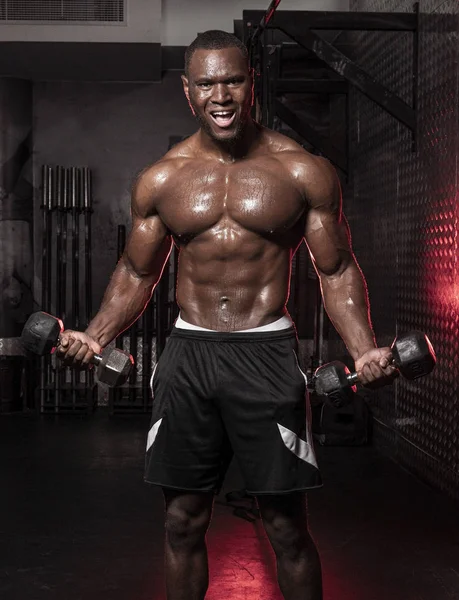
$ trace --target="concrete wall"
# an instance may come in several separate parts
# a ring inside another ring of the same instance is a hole
[[[197,128],[182,92],[180,73],[172,73],[165,76],[161,84],[37,83],[34,87],[34,165],[36,194],[35,203],[35,272],[40,274],[41,240],[41,221],[39,213],[39,189],[42,165],[87,166],[92,169],[94,186],[93,245],[93,271],[94,309],[98,308],[103,293],[116,262],[116,233],[118,224],[128,224],[129,219],[131,182],[141,169],[157,160],[167,151],[169,135],[189,135]],[[39,298],[40,282],[36,281],[35,294]]]

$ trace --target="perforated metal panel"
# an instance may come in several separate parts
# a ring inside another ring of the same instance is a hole
[[[93,22],[124,22],[125,0],[0,0],[0,21],[30,21],[53,22],[60,21],[65,22],[70,21]]]
[[[381,109],[357,92],[353,94],[354,118],[353,130],[354,178],[347,195],[346,207],[352,230],[355,250],[368,281],[373,319],[379,343],[390,343],[395,333],[418,329],[427,332],[437,350],[438,364],[434,374],[415,382],[399,381],[395,387],[385,389],[370,397],[374,413],[380,424],[376,429],[376,442],[382,445],[401,463],[431,483],[459,498],[459,347],[458,196],[457,188],[458,130],[458,3],[452,0],[442,1],[425,0],[421,5],[419,108],[420,117],[418,153],[411,152],[411,134]],[[379,80],[411,103],[412,36],[408,34],[382,33],[364,33],[356,35],[355,59]],[[404,1],[359,0],[351,2],[351,10],[368,11],[412,11],[413,2]]]

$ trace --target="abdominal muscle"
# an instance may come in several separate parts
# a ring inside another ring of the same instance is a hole
[[[182,318],[187,322],[208,329],[225,332],[248,329],[266,325],[282,317],[286,312],[286,303],[288,299],[291,257],[292,250],[263,240],[255,248],[253,244],[244,249],[244,245],[230,254],[218,252],[212,244],[196,244],[192,242],[180,251],[177,281],[177,300]]]

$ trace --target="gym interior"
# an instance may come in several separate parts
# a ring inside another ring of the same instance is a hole
[[[327,158],[335,167],[342,185],[344,210],[351,229],[353,249],[368,285],[373,326],[379,346],[390,346],[409,332],[422,332],[429,340],[413,371],[435,351],[435,364],[404,378],[378,390],[353,389],[345,406],[315,388],[317,368],[338,360],[352,372],[354,363],[324,311],[317,275],[304,243],[293,258],[288,310],[296,324],[302,364],[309,381],[314,442],[325,485],[307,494],[310,527],[321,557],[325,600],[452,600],[459,597],[459,281],[458,253],[459,67],[459,6],[455,0],[246,0],[237,2],[168,0],[44,0],[40,2],[0,1],[0,461],[3,485],[0,497],[0,597],[4,600],[58,599],[165,600],[163,565],[163,500],[160,490],[143,482],[144,457],[152,404],[150,380],[179,312],[174,296],[180,252],[174,247],[152,298],[140,319],[115,340],[113,348],[131,355],[135,365],[127,372],[97,376],[98,368],[80,372],[63,366],[51,351],[38,356],[24,346],[24,328],[30,316],[42,310],[61,319],[66,328],[84,329],[96,312],[129,235],[131,187],[138,173],[198,129],[182,90],[183,54],[197,34],[211,28],[232,32],[247,45],[255,76],[255,120],[292,138],[311,153]],[[206,599],[280,600],[275,561],[252,498],[246,495],[237,463],[233,462],[217,498],[208,535],[210,584]]]

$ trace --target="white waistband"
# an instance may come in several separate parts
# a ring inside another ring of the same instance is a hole
[[[293,323],[290,316],[288,314],[275,321],[266,325],[244,330],[233,331],[229,333],[237,333],[268,332],[282,330],[292,327]],[[179,314],[174,326],[177,328],[196,331],[212,332],[216,332],[216,330],[207,329],[202,327],[191,324],[183,320]]]

